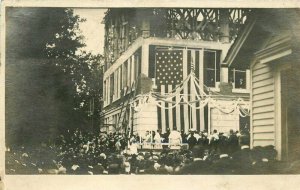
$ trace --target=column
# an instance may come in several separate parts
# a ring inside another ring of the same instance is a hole
[[[204,49],[202,49],[200,50],[199,63],[200,63],[199,68],[199,85],[203,90],[204,86],[204,58]],[[202,132],[205,128],[204,113],[204,107],[203,109],[199,109],[200,117],[200,129]],[[209,117],[208,120],[210,119]]]
[[[141,70],[141,74],[145,75],[144,76],[148,77],[149,65],[149,44],[143,44],[142,47],[142,55]]]
[[[221,68],[221,75],[220,82],[228,83],[228,67],[223,67],[221,66],[220,70]]]
[[[190,119],[189,115],[190,113],[188,111],[188,105],[186,104],[185,103],[183,107],[184,111],[184,132],[188,132],[189,128],[189,117]],[[186,79],[188,75],[187,70],[188,65],[187,60],[187,49],[184,49],[183,52],[183,80],[185,80]],[[186,101],[188,100],[188,86],[186,86],[188,85],[184,86],[183,93],[185,95],[183,95]]]
[[[220,41],[224,43],[228,43],[230,42],[230,38],[229,31],[230,31],[229,24],[229,9],[219,9],[220,17],[220,30],[221,34],[220,37]]]
[[[250,76],[251,78],[250,73],[250,69],[247,69],[246,72],[246,89],[249,90],[250,90],[250,88],[251,82],[250,84],[251,81]]]

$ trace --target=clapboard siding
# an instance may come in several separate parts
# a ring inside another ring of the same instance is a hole
[[[252,107],[252,112],[255,114],[263,113],[270,112],[274,112],[275,110],[275,106],[274,105],[270,105],[268,106],[253,108]]]
[[[271,78],[274,77],[272,75],[264,74],[256,76],[253,80],[253,82],[256,82]]]
[[[272,118],[273,119],[266,118],[264,119],[257,120],[253,119],[253,124],[254,126],[258,126],[273,125],[274,123],[274,119]]]
[[[270,140],[275,139],[275,133],[273,132],[265,132],[263,133],[254,133],[253,136],[254,139],[259,140],[257,139],[264,140]]]
[[[253,116],[253,120],[269,119],[273,119],[274,117],[274,113],[273,115],[271,111],[271,113],[269,112],[265,112],[267,113],[254,114]]]
[[[263,133],[270,132],[274,132],[274,128],[273,125],[267,125],[265,126],[257,126],[253,127],[253,133]]]
[[[274,83],[274,79],[272,78],[268,78],[270,79],[266,79],[256,82],[254,82],[252,88],[257,89],[255,88],[265,87],[273,84]]]
[[[270,74],[271,70],[271,68],[269,67],[264,67],[256,70],[254,69],[252,72],[252,76],[256,77],[263,74],[268,74],[266,75]]]
[[[267,64],[258,64],[258,66],[257,64],[255,68],[253,68],[253,71],[255,71],[265,68],[269,67],[268,66]]]
[[[270,105],[274,105],[274,98],[268,98],[264,99],[257,99],[253,102],[252,107],[254,108]]]
[[[261,99],[274,98],[274,94],[271,90],[271,92],[267,92],[262,94],[258,94],[253,96],[254,99]]]
[[[252,138],[253,146],[257,146],[274,145],[275,143],[275,109],[274,102],[275,104],[274,91],[274,79],[271,68],[269,65],[257,63],[252,67],[251,74],[252,78],[251,82],[252,86],[252,129]]]
[[[253,93],[253,95],[264,94],[268,92],[273,92],[274,94],[274,85],[271,84],[271,85],[264,87],[263,87],[252,89]]]

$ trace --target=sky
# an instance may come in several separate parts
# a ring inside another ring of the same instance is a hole
[[[84,18],[87,20],[84,22],[80,23],[79,27],[82,32],[82,33],[85,38],[86,47],[83,48],[83,50],[90,51],[94,54],[99,54],[97,53],[103,54],[104,38],[104,24],[101,23],[104,16],[104,13],[108,10],[106,9],[96,9],[88,8],[90,9],[82,8],[76,8],[75,10],[74,8],[74,13],[78,15],[82,18]]]

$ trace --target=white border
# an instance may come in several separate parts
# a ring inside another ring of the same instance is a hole
[[[73,176],[27,175],[20,176],[16,175],[8,175],[3,179],[8,190],[20,189],[24,190],[28,189],[32,190],[51,189],[70,189],[74,190],[81,189],[121,189],[125,190],[138,189],[148,190],[170,189],[174,190],[179,189],[215,189],[219,190],[224,189],[228,190],[235,189],[270,189],[274,190],[285,189],[295,189],[300,183],[300,176],[291,175],[287,176],[278,175],[278,176],[210,176],[152,176],[148,175],[142,176],[125,176],[121,175],[113,176]],[[66,0],[62,1],[56,0],[7,0],[2,2],[1,13],[1,72],[0,87],[1,93],[0,95],[1,101],[0,105],[2,109],[0,120],[2,128],[0,135],[1,142],[0,146],[1,156],[0,168],[0,175],[3,176],[4,170],[1,170],[4,166],[5,130],[5,86],[5,7],[13,6],[14,7],[74,7],[91,8],[136,7],[180,7],[184,8],[191,7],[209,7],[214,8],[218,7],[227,8],[231,7],[242,8],[300,8],[300,0],[264,0],[254,0],[250,2],[245,0],[239,0],[235,1],[231,0],[224,1],[218,0],[151,0],[98,0],[100,1],[92,0]]]
[[[243,0],[187,0],[149,0],[84,0],[86,1],[78,0],[3,0],[2,4],[5,6],[26,7],[66,7],[99,8],[110,8],[127,7],[162,7],[160,8],[166,7],[189,8],[193,7],[210,8],[248,8],[296,8],[300,6],[300,0],[247,0],[249,1]]]

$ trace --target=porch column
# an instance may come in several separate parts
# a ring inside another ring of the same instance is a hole
[[[220,69],[221,71],[221,72],[220,75],[221,73],[220,82],[228,83],[228,67],[222,67],[222,65]]]
[[[146,77],[148,77],[149,65],[149,44],[143,44],[142,47],[142,55],[141,70],[141,74],[145,76]]]
[[[230,33],[229,24],[229,9],[220,9],[220,31],[221,33],[220,37],[220,41],[223,43],[228,43],[230,42],[230,38],[229,31]]]
[[[250,82],[251,78],[250,80],[250,71],[248,68],[246,71],[246,89],[249,90],[250,88],[251,83]]]

